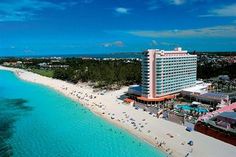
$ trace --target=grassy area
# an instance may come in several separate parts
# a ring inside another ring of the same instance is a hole
[[[32,69],[31,71],[34,73],[36,73],[43,76],[49,77],[53,77],[54,73],[54,71],[52,70],[38,69]]]

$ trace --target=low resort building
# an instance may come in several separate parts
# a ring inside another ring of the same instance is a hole
[[[195,126],[195,130],[207,135],[218,139],[236,146],[236,103],[232,103],[234,104],[231,104],[222,108],[212,112],[208,112],[208,113],[198,118],[198,120]]]
[[[200,132],[216,138],[234,145],[236,145],[235,141],[236,133],[236,104],[229,105],[230,101],[229,96],[223,93],[211,92],[212,88],[212,84],[201,81],[197,81],[196,77],[197,71],[197,56],[188,53],[180,48],[177,48],[172,51],[167,51],[155,49],[150,49],[144,52],[143,51],[142,64],[142,85],[131,85],[127,92],[128,97],[124,101],[133,105],[137,109],[141,108],[145,111],[149,112],[150,115],[165,119],[185,126],[187,131],[191,131],[194,129]],[[220,109],[214,112],[210,112],[217,109]]]

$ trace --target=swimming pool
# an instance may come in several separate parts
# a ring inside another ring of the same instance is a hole
[[[199,113],[205,113],[209,111],[205,108],[201,107],[193,107],[188,104],[184,104],[186,105],[177,105],[176,108],[179,109],[183,109],[185,111],[189,111],[193,110]]]

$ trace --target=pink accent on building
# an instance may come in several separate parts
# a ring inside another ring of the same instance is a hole
[[[156,92],[155,93],[156,89],[156,85],[155,83],[156,79],[155,74],[156,76],[155,67],[155,51],[150,51],[149,54],[150,72],[149,74],[150,82],[150,93],[149,97],[151,98],[155,98]]]
[[[203,116],[199,118],[196,124],[195,125],[194,130],[217,139],[226,142],[235,146],[236,146],[236,142],[235,129],[234,127],[231,127],[231,125],[234,126],[235,122],[235,118],[234,118],[236,107],[236,103],[234,103],[232,104],[224,107],[220,109],[213,112],[210,112]],[[231,116],[223,116],[221,115],[225,113],[227,115],[233,115]]]
[[[181,91],[182,89],[190,87],[196,85],[196,68],[197,56],[188,54],[187,51],[182,50],[182,48],[177,48],[172,51],[167,51],[156,49],[149,49],[143,53],[142,64],[142,96],[152,99],[153,98],[162,97],[168,95],[174,94]]]
[[[236,103],[233,103],[228,106],[226,106],[222,108],[212,112],[208,112],[208,113],[198,118],[198,121],[204,121],[209,119],[215,116],[216,115],[220,114],[220,113],[229,111],[236,110]]]

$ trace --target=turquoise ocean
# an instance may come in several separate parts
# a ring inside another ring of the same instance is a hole
[[[19,157],[162,157],[166,155],[140,139],[132,135],[126,131],[106,121],[100,117],[94,114],[78,103],[73,101],[59,93],[51,89],[41,85],[23,81],[16,77],[12,72],[4,71],[0,71],[0,157],[6,157],[10,156]]]

